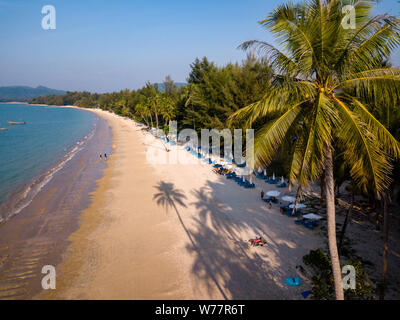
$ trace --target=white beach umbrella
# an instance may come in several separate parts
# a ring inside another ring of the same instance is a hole
[[[307,206],[305,204],[299,203],[296,205],[297,210],[298,209],[304,208]],[[292,204],[288,206],[290,207],[288,208],[292,208],[293,209],[294,208],[294,204]]]
[[[322,216],[312,213],[304,215],[303,214],[303,218],[304,218],[312,220],[318,220],[323,218]]]
[[[280,193],[279,191],[271,190],[273,191],[269,191],[266,193],[268,196],[277,197],[281,194]]]
[[[261,167],[258,167],[258,173],[261,173],[262,171]]]
[[[275,174],[273,173],[272,181],[273,180],[275,180]]]
[[[245,175],[245,171],[242,169],[244,168],[234,167],[234,171],[237,172],[235,173],[241,176],[244,176]]]
[[[281,199],[288,202],[293,202],[297,199],[295,197],[291,196],[283,196]]]
[[[265,177],[267,174],[266,169],[265,168],[263,172]]]
[[[285,181],[284,182],[284,177],[282,175],[281,180],[282,185]]]
[[[243,182],[245,182],[245,177],[243,175]]]

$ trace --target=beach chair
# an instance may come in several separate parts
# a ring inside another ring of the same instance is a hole
[[[269,203],[271,200],[271,202],[276,204],[277,202],[278,204],[278,199],[274,197],[271,196],[265,199],[263,199],[265,202]]]
[[[301,214],[301,210],[297,209],[292,213],[291,211],[291,217],[299,217]]]
[[[309,221],[305,221],[303,224],[306,228],[311,229],[311,230],[318,226],[319,224],[318,220],[307,220]]]
[[[280,208],[282,213],[289,217],[296,217],[300,216],[301,212],[301,210],[299,209],[295,209],[293,213],[293,208],[291,208],[288,206],[281,206]]]
[[[304,224],[305,221],[306,223],[307,219],[303,218],[301,219],[294,220],[294,223],[298,225]]]
[[[229,179],[233,179],[236,178],[236,173],[235,172],[231,172],[227,174],[226,173],[226,177]]]
[[[288,205],[286,206],[280,206],[281,211],[284,211],[291,210],[291,207],[290,209]]]
[[[245,188],[251,188],[249,189],[254,188],[255,188],[255,184],[253,183],[248,182],[250,181],[246,181],[244,185]]]
[[[283,188],[287,187],[287,185],[284,181],[284,183],[282,183],[276,186],[278,188]]]

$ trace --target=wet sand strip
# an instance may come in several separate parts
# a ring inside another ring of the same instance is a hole
[[[106,161],[98,156],[105,153],[109,154],[111,150],[111,131],[106,121],[99,117],[97,121],[97,125],[93,136],[79,152],[59,171],[55,174],[51,181],[47,183],[28,206],[8,221],[0,226],[0,299],[30,299],[42,291],[41,281],[44,276],[41,272],[43,265],[52,265],[56,267],[62,260],[62,256],[69,244],[69,236],[79,228],[81,212],[90,205],[91,199],[90,194],[96,187],[96,181],[102,176],[102,172],[107,166]]]

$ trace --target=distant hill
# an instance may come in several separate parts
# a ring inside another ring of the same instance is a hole
[[[50,95],[61,95],[66,93],[66,91],[53,89],[48,88],[43,86],[39,86],[35,88],[27,86],[8,86],[6,87],[0,87],[0,101],[5,102],[14,101],[18,101],[25,102],[33,98],[41,96]]]

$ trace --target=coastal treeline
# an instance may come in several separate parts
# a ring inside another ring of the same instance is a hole
[[[271,90],[271,84],[280,82],[281,78],[276,75],[268,59],[260,58],[249,55],[243,62],[234,64],[230,63],[224,66],[218,66],[206,58],[196,59],[191,65],[191,69],[185,85],[176,85],[169,75],[159,84],[146,83],[142,88],[135,90],[127,89],[112,93],[68,92],[63,95],[50,95],[33,98],[29,102],[33,104],[62,105],[74,105],[85,108],[98,108],[110,111],[122,116],[128,117],[144,123],[149,126],[168,130],[167,125],[170,120],[178,120],[178,129],[187,128],[193,128],[199,132],[203,128],[211,129],[234,128],[243,128],[243,121],[229,122],[229,118],[234,112],[259,101]],[[389,104],[383,98],[382,101],[374,101],[371,112],[377,120],[381,122],[396,139],[400,141],[400,106],[398,102]],[[339,155],[334,158],[336,191],[350,176],[349,167],[343,164],[343,158]],[[287,148],[276,153],[271,162],[281,164],[274,169],[280,174],[287,175],[291,163],[290,158],[286,156]],[[395,161],[392,175],[393,183],[396,187],[400,185],[400,166]],[[264,123],[268,123],[272,114],[267,114],[253,124],[254,129],[260,129]],[[363,192],[373,203],[375,198],[372,192]],[[400,198],[397,193],[392,196],[392,200],[400,202]],[[382,64],[391,67],[386,59]]]
[[[158,84],[146,83],[144,87],[136,90],[127,89],[116,92],[102,94],[86,92],[68,92],[63,95],[50,95],[34,98],[28,101],[33,104],[62,105],[74,105],[85,108],[99,108],[140,121],[150,126],[162,128],[172,119],[177,120],[179,128],[193,128],[199,131],[203,128],[214,128],[219,129],[226,128],[228,117],[234,112],[262,98],[273,78],[273,71],[270,65],[263,59],[258,59],[250,55],[241,63],[230,63],[221,67],[210,61],[205,57],[194,61],[191,66],[191,71],[185,85],[181,84],[177,85],[168,75],[163,82]]]
[[[391,54],[400,44],[400,24],[397,18],[386,15],[371,15],[375,1],[352,1],[358,18],[356,27],[344,29],[342,23],[345,2],[334,0],[326,1],[310,0],[295,4],[289,3],[278,6],[260,24],[271,33],[283,51],[268,43],[260,41],[248,41],[240,45],[242,49],[260,53],[260,59],[252,54],[240,64],[217,65],[205,58],[194,60],[185,86],[178,87],[168,76],[162,84],[146,84],[142,89],[100,94],[84,92],[69,92],[61,96],[47,96],[33,99],[29,102],[59,105],[75,105],[86,108],[99,108],[143,122],[152,127],[165,128],[170,120],[178,120],[178,128],[191,127],[198,131],[204,128],[254,128],[256,132],[256,156],[260,164],[279,163],[283,174],[298,187],[298,194],[312,182],[320,182],[322,198],[325,202],[328,225],[329,261],[330,297],[344,298],[340,265],[340,249],[348,218],[339,234],[339,251],[336,238],[335,205],[341,185],[346,182],[348,193],[365,197],[374,209],[377,229],[383,225],[384,235],[383,266],[379,297],[385,296],[388,244],[388,204],[399,201],[398,192],[400,181],[399,149],[400,129],[400,69],[392,67],[388,61]],[[353,210],[353,200],[347,214]]]

